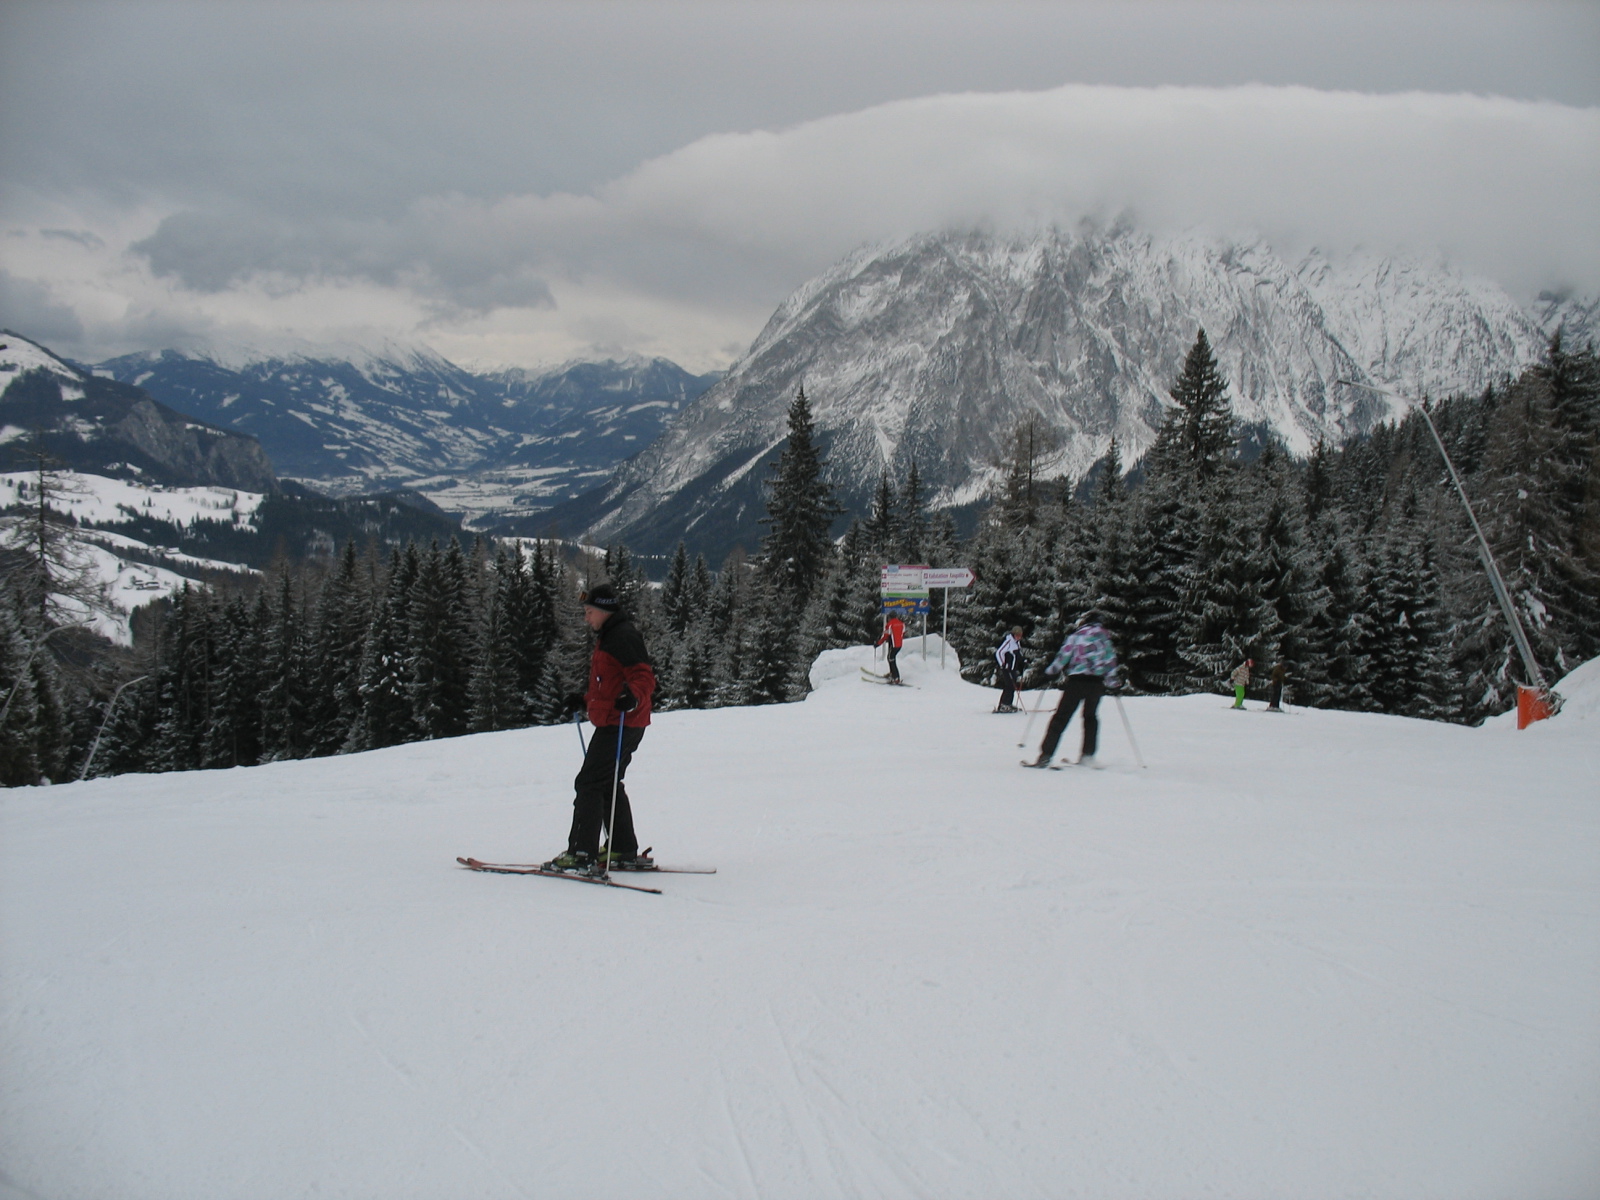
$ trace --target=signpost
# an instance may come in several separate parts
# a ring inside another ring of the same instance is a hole
[[[944,665],[944,646],[948,640],[948,599],[950,587],[965,588],[975,581],[974,573],[969,568],[934,568],[923,565],[887,565],[882,568],[880,586],[882,611],[897,610],[904,616],[914,612],[922,615],[922,658],[926,659],[926,623],[930,604],[929,593],[932,588],[944,589],[943,628],[940,661],[941,670]]]

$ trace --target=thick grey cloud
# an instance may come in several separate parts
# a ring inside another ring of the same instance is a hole
[[[415,197],[456,191],[473,196],[587,190],[708,133],[778,127],[902,99],[947,92],[1041,90],[1067,83],[1220,86],[1260,83],[1370,92],[1470,92],[1584,105],[1600,103],[1600,17],[1593,3],[1338,0],[1332,3],[1219,2],[967,3],[676,3],[660,0],[565,3],[197,3],[67,0],[11,0],[0,9],[0,157],[12,186],[150,191],[178,201],[217,196],[298,216],[313,210],[396,214]]]
[[[182,326],[311,334],[334,323],[453,342],[457,353],[515,362],[574,352],[588,341],[682,355],[705,366],[749,338],[787,290],[860,243],[948,224],[1014,225],[1131,213],[1145,223],[1260,232],[1277,240],[1436,250],[1521,290],[1558,283],[1595,290],[1593,231],[1571,213],[1594,204],[1592,111],[1600,102],[1600,6],[1590,3],[1328,2],[919,3],[225,4],[14,0],[0,12],[0,217],[28,252],[8,266],[44,306],[77,313],[86,328],[76,352]]]
[[[1144,89],[1074,86],[1041,93],[948,96],[901,101],[780,131],[710,135],[585,194],[523,195],[484,200],[457,195],[425,198],[397,218],[289,226],[234,214],[223,220],[183,211],[134,248],[194,289],[219,289],[253,274],[357,276],[469,309],[549,304],[543,275],[603,276],[649,292],[762,304],[861,243],[954,226],[1020,227],[1123,217],[1164,230],[1194,227],[1236,236],[1264,235],[1284,249],[1314,242],[1329,250],[1438,252],[1524,292],[1565,285],[1600,291],[1600,227],[1592,218],[1600,188],[1600,110],[1460,95],[1327,93],[1304,88]]]
[[[71,307],[53,302],[46,286],[35,281],[18,278],[0,267],[0,327],[12,329],[34,339],[58,345],[74,345],[84,334],[82,323]]]

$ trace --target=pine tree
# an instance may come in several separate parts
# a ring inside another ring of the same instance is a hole
[[[685,633],[692,611],[688,606],[691,571],[685,544],[680,538],[661,590],[660,605],[667,630],[676,638],[681,638]]]
[[[802,387],[789,407],[787,441],[770,483],[766,516],[761,521],[771,529],[761,545],[764,563],[776,586],[788,595],[795,611],[804,610],[812,591],[825,574],[833,554],[830,530],[841,510],[836,504],[832,488],[824,477],[825,462],[819,456],[810,408]]]
[[[1308,554],[1292,482],[1287,479],[1275,480],[1265,496],[1266,507],[1259,524],[1261,594],[1274,609],[1279,629],[1274,662],[1284,663],[1297,683],[1308,692],[1315,691],[1322,676],[1322,663],[1315,647],[1314,630],[1330,599]]]
[[[746,577],[749,573],[742,556],[736,552],[728,556],[717,576],[707,608],[706,628],[710,639],[713,666],[712,707],[744,704],[742,659],[746,643],[740,632],[746,619],[747,597]]]
[[[1137,691],[1159,693],[1186,690],[1190,686],[1188,666],[1179,657],[1180,633],[1190,615],[1191,570],[1200,538],[1201,513],[1190,490],[1158,475],[1131,498],[1121,520],[1117,558],[1097,568],[1097,600],[1107,616],[1129,684]]]
[[[924,562],[927,549],[928,525],[922,484],[917,464],[912,460],[899,499],[896,558],[899,563],[914,564]]]
[[[470,654],[465,608],[465,563],[458,544],[452,541],[448,551],[441,552],[437,542],[424,554],[410,600],[407,650],[408,670],[407,688],[413,726],[422,739],[453,737],[466,732],[468,715],[467,692],[470,675]]]
[[[966,603],[952,611],[951,635],[961,660],[963,678],[988,685],[993,682],[997,665],[992,652],[1013,626],[1021,626],[1031,644],[1053,652],[1055,647],[1048,644],[1059,631],[1055,573],[1051,567],[1046,539],[1035,530],[1009,527],[998,505],[966,549],[976,578]]]
[[[496,555],[480,621],[478,627],[473,669],[469,687],[470,712],[469,727],[474,732],[501,730],[519,725],[525,709],[519,692],[518,667],[510,617],[510,598],[516,586],[512,560],[502,548]]]
[[[38,783],[42,774],[40,747],[41,717],[37,687],[31,668],[35,655],[33,646],[24,634],[24,623],[15,594],[0,589],[0,787],[24,786]]]
[[[42,434],[35,434],[29,456],[35,461],[27,479],[18,481],[18,506],[0,518],[0,566],[4,567],[5,585],[20,605],[19,617],[25,634],[33,643],[57,626],[81,624],[98,614],[105,615],[115,611],[91,558],[73,536],[74,520],[64,509],[63,498],[83,490],[45,448]],[[15,399],[20,380],[7,389],[8,399]]]
[[[1252,526],[1241,503],[1216,495],[1205,512],[1184,606],[1186,616],[1176,649],[1185,666],[1187,688],[1198,691],[1217,689],[1231,670],[1247,657],[1265,665],[1276,659],[1282,627],[1271,599],[1265,593],[1267,574],[1259,531]]]
[[[420,559],[414,544],[408,544],[403,553],[397,550],[391,554],[384,593],[375,606],[364,646],[361,677],[362,715],[360,730],[350,749],[374,749],[402,743],[416,737],[408,691],[409,596],[420,572]]]
[[[1102,471],[1095,490],[1095,501],[1098,506],[1104,508],[1115,508],[1127,496],[1120,452],[1117,439],[1114,434],[1110,440],[1107,453],[1102,461]]]
[[[1168,411],[1146,463],[1148,472],[1175,472],[1209,480],[1221,473],[1234,454],[1236,445],[1226,383],[1213,355],[1203,328],[1186,357],[1182,372],[1170,392],[1176,406]]]
[[[1371,694],[1383,712],[1437,720],[1451,719],[1458,709],[1454,674],[1451,669],[1447,636],[1439,603],[1439,586],[1426,536],[1398,525],[1380,547],[1370,589],[1371,622],[1373,633]]]
[[[363,584],[361,565],[353,542],[348,542],[335,573],[324,584],[316,609],[313,661],[310,672],[314,685],[308,720],[313,753],[322,755],[338,753],[349,741],[361,718],[360,672],[365,639],[371,613]]]
[[[703,615],[690,623],[675,650],[673,666],[673,675],[676,685],[675,703],[677,707],[700,709],[711,707],[714,699],[715,678],[711,645],[707,629],[708,622]]]
[[[1005,456],[994,464],[1001,472],[1002,488],[995,514],[1000,523],[1011,529],[1030,528],[1036,521],[1045,498],[1041,475],[1044,461],[1059,448],[1059,439],[1037,413],[1031,413],[1011,431]]]
[[[274,600],[263,628],[262,645],[262,755],[264,762],[301,758],[309,751],[309,740],[306,727],[306,685],[303,672],[304,654],[304,621],[288,568],[284,567],[279,574]]]
[[[558,674],[562,667],[557,650],[560,640],[557,597],[561,569],[556,548],[537,543],[525,569],[519,546],[511,560],[506,609],[516,673],[516,685],[523,720],[543,722],[541,701],[536,699],[548,666],[552,665]]]
[[[204,765],[204,739],[212,718],[212,678],[216,633],[212,603],[205,591],[186,585],[173,599],[165,617],[156,672],[158,709],[154,736],[146,754],[151,768],[159,771],[192,770]]]
[[[743,624],[744,649],[740,661],[742,704],[782,703],[795,698],[798,631],[792,604],[766,572],[758,572],[752,581],[748,618]]]
[[[894,487],[886,469],[880,475],[869,517],[861,526],[860,534],[863,539],[863,547],[868,556],[878,560],[880,565],[888,565],[894,554],[897,526],[897,499]]]
[[[1368,604],[1368,573],[1359,553],[1344,535],[1331,512],[1326,512],[1317,525],[1317,584],[1326,601],[1313,615],[1306,633],[1307,657],[1317,667],[1296,672],[1293,684],[1295,696],[1301,704],[1357,711],[1376,711],[1379,707],[1371,692],[1373,639],[1372,612]]]
[[[204,736],[203,758],[205,766],[219,768],[254,765],[260,760],[262,723],[260,666],[261,662],[261,633],[252,610],[241,595],[232,597],[223,608],[218,621],[214,694],[209,723]]]

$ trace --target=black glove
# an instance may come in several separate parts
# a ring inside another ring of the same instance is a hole
[[[614,700],[614,708],[619,712],[628,712],[636,707],[637,701],[633,694],[625,687]]]
[[[582,693],[571,693],[563,700],[563,709],[569,716],[586,710],[587,706],[586,696]]]

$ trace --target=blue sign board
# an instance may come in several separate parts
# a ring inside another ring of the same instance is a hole
[[[880,610],[883,614],[897,613],[903,619],[908,619],[915,614],[927,615],[930,611],[930,600],[927,592],[907,594],[885,594],[881,597]]]

